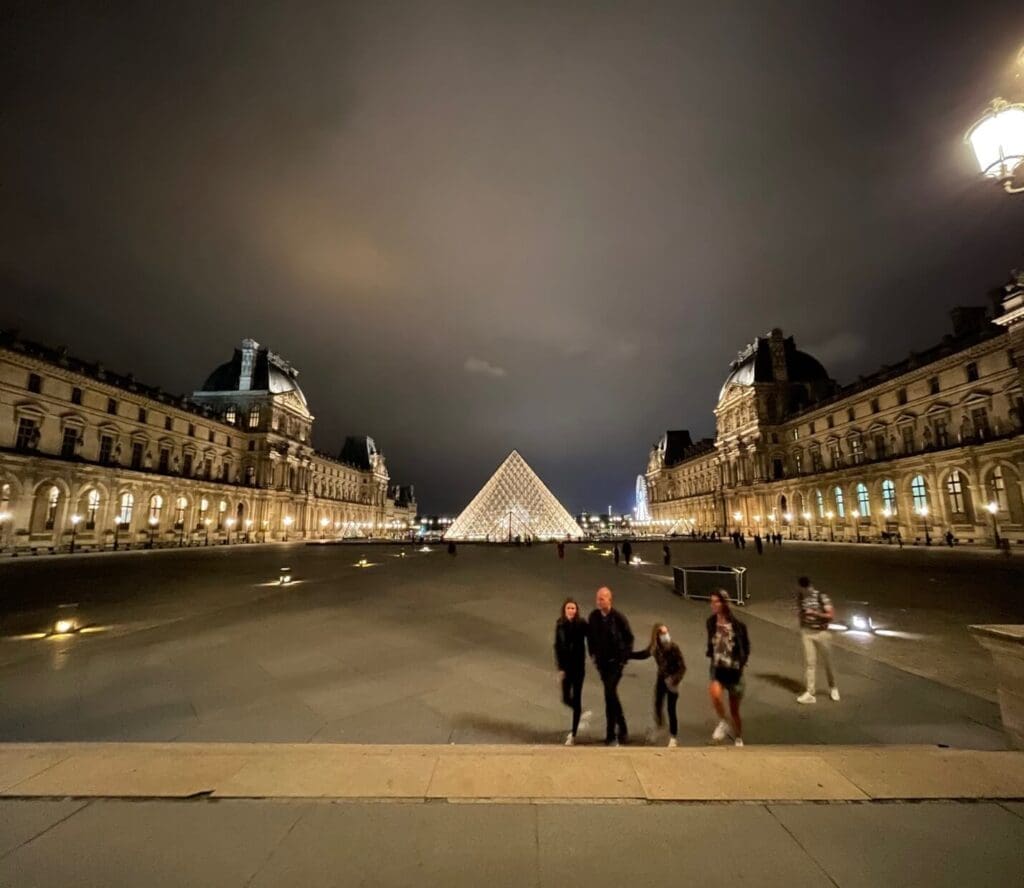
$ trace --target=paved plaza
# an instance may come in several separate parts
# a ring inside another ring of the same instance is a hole
[[[510,547],[460,546],[454,559],[436,546],[427,554],[412,547],[294,544],[5,560],[0,567],[5,606],[0,661],[5,703],[0,714],[0,739],[7,741],[231,741],[376,743],[558,743],[567,729],[567,713],[559,700],[551,650],[554,621],[567,594],[591,608],[595,588],[608,583],[642,643],[655,620],[668,621],[689,663],[679,702],[681,745],[705,746],[714,723],[706,696],[703,625],[708,605],[672,595],[658,544],[640,544],[638,551],[650,564],[616,568],[606,556],[572,545],[561,562],[552,546]],[[753,644],[745,705],[746,737],[749,744],[925,744],[978,749],[1005,749],[989,657],[966,633],[968,623],[1024,621],[1018,564],[981,551],[787,544],[758,556],[751,546],[674,543],[674,562],[746,564],[753,601],[744,611]],[[796,706],[803,666],[791,603],[792,580],[805,571],[833,595],[841,615],[865,599],[889,636],[837,636],[841,702]],[[644,743],[651,720],[652,665],[632,663],[620,688],[635,742]],[[95,631],[64,638],[36,638],[67,602],[77,604],[79,619]],[[600,684],[591,670],[583,695],[595,718],[581,743],[596,743],[604,736]],[[281,565],[290,566],[297,582],[282,588],[275,582]],[[372,567],[354,566],[364,555]]]

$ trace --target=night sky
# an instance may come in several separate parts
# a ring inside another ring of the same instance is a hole
[[[1024,99],[1011,67],[1024,35],[1021,2],[919,4],[878,2],[619,3],[245,3],[114,4],[20,2],[4,4],[0,88],[0,324],[172,391],[189,392],[248,335],[294,361],[313,410],[317,448],[336,453],[344,434],[372,433],[397,481],[414,482],[424,511],[458,511],[512,447],[517,447],[570,509],[628,508],[650,444],[668,427],[712,435],[714,403],[731,359],[754,336],[779,325],[844,383],[935,342],[947,331],[949,307],[979,302],[1024,261],[1024,202],[979,179],[962,135],[996,93]]]

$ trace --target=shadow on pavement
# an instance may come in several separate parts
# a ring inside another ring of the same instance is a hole
[[[756,677],[785,690],[795,694],[800,694],[806,689],[800,680],[791,677],[776,673],[755,673]]]

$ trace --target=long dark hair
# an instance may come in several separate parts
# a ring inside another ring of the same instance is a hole
[[[560,613],[557,623],[569,622],[569,621],[565,614],[566,607],[569,603],[576,605],[576,616],[572,619],[577,620],[581,619],[579,604],[571,597],[564,600]]]
[[[648,649],[652,655],[659,649],[659,636],[661,627],[666,625],[664,623],[658,622],[653,625],[651,632],[650,642]]]
[[[728,594],[724,589],[716,589],[711,592],[711,597],[716,597],[719,599],[721,606],[721,612],[728,621],[732,622],[733,619]]]

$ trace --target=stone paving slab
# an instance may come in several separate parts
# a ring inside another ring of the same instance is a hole
[[[538,746],[366,746],[331,744],[66,744],[14,744],[0,749],[0,759],[14,776],[0,792],[7,797],[69,797],[182,798],[203,794],[223,798],[322,798],[486,800],[495,799],[698,801],[859,801],[875,799],[1024,799],[1024,753],[952,750],[929,747],[860,748],[856,747],[756,747],[665,750],[643,747],[609,749]]]

